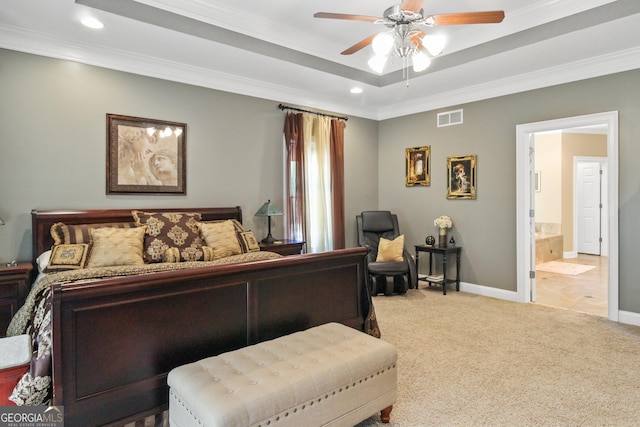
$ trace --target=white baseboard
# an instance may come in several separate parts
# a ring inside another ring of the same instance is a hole
[[[517,292],[511,291],[495,288],[474,284],[464,282],[460,282],[460,290],[466,292],[483,296],[485,296],[514,302],[518,302],[518,296]]]
[[[517,292],[494,288],[470,283],[464,282],[460,282],[460,290],[464,292],[480,295],[513,302],[519,302]],[[637,313],[625,311],[618,311],[618,322],[620,323],[632,325],[636,326],[640,326],[640,313]]]
[[[618,321],[621,323],[628,324],[636,326],[640,326],[640,313],[636,313],[625,311],[618,311],[618,316],[619,314]]]

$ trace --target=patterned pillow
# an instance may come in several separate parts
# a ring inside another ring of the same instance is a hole
[[[260,251],[260,247],[257,239],[255,235],[252,231],[249,230],[239,233],[239,240],[241,248],[243,253],[258,251]]]
[[[132,222],[122,223],[109,223],[87,224],[67,225],[61,222],[51,225],[50,233],[54,241],[54,245],[69,244],[80,244],[91,243],[90,230],[94,228],[114,227],[117,228],[132,228],[136,226],[136,224]]]
[[[46,272],[52,272],[76,269],[81,269],[85,268],[90,246],[89,244],[61,244],[53,247],[49,260],[43,271]]]
[[[139,227],[128,229],[120,229],[111,227],[91,229],[92,247],[87,266],[88,268],[97,267],[128,265],[140,265],[144,264],[143,256],[143,245],[146,227]]]
[[[214,254],[214,259],[224,258],[233,255],[237,255],[242,253],[242,249],[239,242],[235,225],[231,220],[213,222],[199,223],[200,232],[205,241],[207,246],[213,248]]]
[[[197,224],[201,219],[201,213],[175,213],[171,212],[155,213],[136,211],[131,211],[136,224],[140,226],[147,225],[147,233],[144,240],[144,260],[148,263],[161,262],[165,259],[169,260],[174,259],[175,251],[167,257],[164,253],[170,248],[177,248],[179,252],[179,261],[204,261],[203,242]]]

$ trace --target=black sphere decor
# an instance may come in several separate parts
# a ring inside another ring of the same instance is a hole
[[[431,246],[433,246],[435,243],[435,237],[431,235],[430,235],[426,237],[425,241],[426,245]]]

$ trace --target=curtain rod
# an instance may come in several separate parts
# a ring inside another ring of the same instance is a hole
[[[324,113],[293,107],[281,104],[279,104],[278,107],[281,110],[290,110],[309,113],[317,115],[329,117],[338,119],[346,121],[348,120],[348,116],[341,116]]]

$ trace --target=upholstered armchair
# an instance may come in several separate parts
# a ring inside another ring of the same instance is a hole
[[[395,293],[403,294],[410,288],[415,288],[417,279],[414,259],[404,246],[404,236],[400,233],[397,216],[389,211],[364,211],[356,217],[358,237],[358,245],[369,248],[366,265],[366,279],[372,295],[380,293],[390,294]]]

